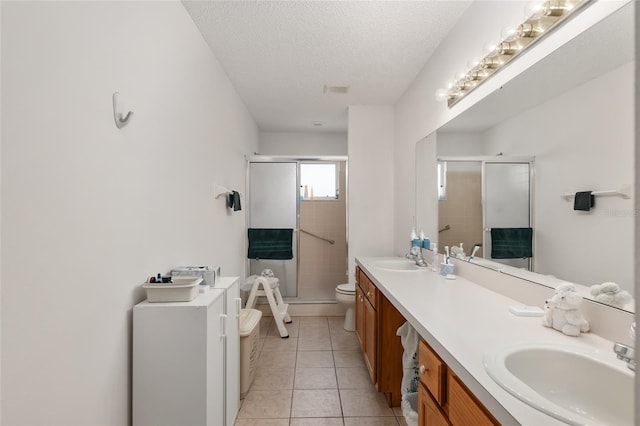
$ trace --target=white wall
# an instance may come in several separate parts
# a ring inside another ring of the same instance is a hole
[[[390,225],[393,221],[393,184],[394,174],[391,166],[393,157],[394,115],[392,106],[349,106],[348,151],[349,160],[348,173],[348,225],[349,279],[353,282],[355,270],[355,257],[372,256],[389,256],[393,254],[393,229]]]
[[[313,132],[260,132],[258,150],[259,154],[264,155],[318,156],[342,156],[347,154],[347,133]]]
[[[2,2],[2,293],[2,424],[119,425],[130,424],[131,307],[145,297],[139,286],[146,277],[182,264],[217,264],[227,276],[244,274],[244,212],[228,213],[223,199],[213,199],[213,183],[241,190],[245,187],[245,155],[257,150],[257,127],[180,2]],[[119,90],[134,115],[130,125],[121,130],[114,126],[111,95]]]
[[[395,199],[394,244],[396,253],[402,253],[406,244],[406,231],[416,224],[411,213],[415,208],[414,184],[415,176],[414,156],[416,143],[465,110],[562,45],[593,24],[624,5],[628,0],[616,0],[595,2],[536,44],[450,109],[442,102],[437,102],[434,95],[437,89],[444,87],[446,81],[451,80],[455,74],[466,69],[468,61],[480,55],[483,46],[500,36],[501,29],[522,20],[525,7],[528,1],[474,1],[438,48],[395,106],[395,137],[394,166],[396,170],[394,187]]]
[[[481,135],[477,133],[444,133],[438,132],[437,154],[439,157],[444,156],[477,156],[494,155],[498,153],[490,154],[488,153],[484,145]]]
[[[561,278],[589,286],[612,280],[628,290],[633,290],[634,239],[628,230],[633,228],[634,209],[632,200],[626,200],[616,197],[597,198],[595,208],[589,213],[573,211],[573,203],[560,198],[563,193],[590,190],[596,191],[616,189],[634,183],[634,92],[627,90],[633,86],[634,63],[631,62],[494,127],[482,136],[489,152],[503,151],[508,156],[535,156],[535,225],[536,247],[534,268],[537,272],[556,275]],[[595,255],[595,259],[585,262],[585,258]]]

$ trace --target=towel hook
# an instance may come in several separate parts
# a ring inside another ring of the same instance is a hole
[[[113,110],[115,123],[117,128],[121,128],[127,125],[132,117],[133,113],[132,111],[128,111],[124,116],[121,112],[119,112],[120,107],[119,96],[120,96],[119,92],[114,92],[113,97]]]

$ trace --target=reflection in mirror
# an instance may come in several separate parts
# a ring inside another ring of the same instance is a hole
[[[440,157],[438,163],[441,169],[446,171],[446,176],[439,184],[438,188],[445,196],[439,196],[438,211],[440,252],[447,246],[451,248],[454,257],[480,264],[480,258],[490,259],[500,264],[531,270],[533,257],[532,200],[532,160],[528,159],[501,157]]]
[[[436,157],[457,156],[495,156],[498,152],[508,156],[535,157],[533,210],[534,248],[531,272],[517,267],[504,266],[500,271],[552,287],[563,280],[583,285],[583,295],[613,305],[609,298],[624,291],[634,293],[634,200],[621,197],[596,197],[594,207],[588,211],[574,210],[574,200],[563,195],[586,191],[610,191],[635,183],[634,150],[634,1],[626,5],[572,40],[439,129],[431,138],[436,140]],[[420,192],[435,193],[434,180],[421,179],[417,184],[417,209],[428,205],[420,201]],[[612,286],[596,287],[596,295],[590,293],[591,286],[614,282],[620,290],[617,294]],[[599,295],[597,289],[613,288],[611,294]],[[634,311],[634,301],[624,304],[624,310]],[[467,255],[475,242],[464,242]],[[427,216],[426,212],[417,210],[417,220]],[[487,257],[487,243],[483,242],[483,254]],[[447,198],[451,190],[447,176]],[[439,230],[448,224],[440,221]],[[418,152],[429,151],[418,147]],[[424,188],[433,184],[433,190]]]

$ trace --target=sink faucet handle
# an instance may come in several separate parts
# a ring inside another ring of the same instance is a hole
[[[637,323],[633,322],[630,327],[630,335],[634,342],[635,342],[636,338],[636,324]]]
[[[619,359],[627,361],[629,360],[633,360],[634,358],[635,353],[634,349],[626,345],[619,343],[615,343],[613,349]]]

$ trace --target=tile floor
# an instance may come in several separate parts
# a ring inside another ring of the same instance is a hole
[[[286,324],[291,336],[287,339],[280,338],[272,317],[263,317],[260,326],[260,342],[261,350],[255,380],[242,402],[235,426],[325,426],[342,425],[346,426],[367,425],[383,426],[392,425],[407,425],[399,407],[392,409],[387,406],[384,396],[376,391],[370,381],[357,338],[353,332],[343,330],[343,317],[294,317],[292,324]]]

